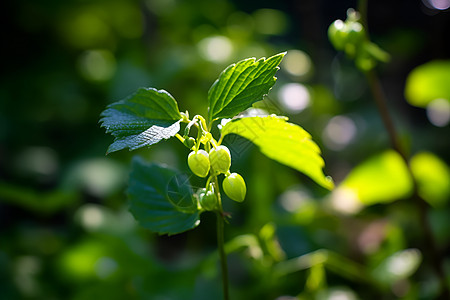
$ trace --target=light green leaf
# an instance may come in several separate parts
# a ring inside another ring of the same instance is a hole
[[[408,75],[405,88],[405,96],[407,101],[412,105],[420,107],[425,107],[432,101],[436,99],[445,99],[450,102],[450,60],[435,60],[437,61],[432,61],[417,67]]]
[[[130,201],[130,211],[138,222],[144,227],[154,232],[161,234],[177,234],[191,229],[199,225],[199,212],[196,199],[193,195],[192,189],[189,183],[188,177],[173,170],[167,167],[155,164],[147,164],[140,159],[134,159],[132,166],[127,193]]]
[[[217,118],[227,118],[232,117],[251,106],[255,102],[261,100],[265,94],[267,94],[276,81],[274,75],[279,68],[279,65],[285,53],[281,53],[267,59],[263,58],[258,60],[251,58],[243,60],[226,68],[212,86],[209,91],[208,96],[209,104],[208,119],[210,122]]]
[[[422,152],[413,156],[410,162],[411,169],[417,182],[419,195],[433,206],[443,206],[450,198],[450,172],[449,168],[443,160],[431,153],[427,152]]]
[[[406,197],[412,193],[412,180],[406,165],[400,155],[394,151],[390,150],[376,156],[370,158],[354,168],[348,175],[335,191],[337,195],[342,195],[341,199],[335,199],[338,201],[348,202],[352,199],[366,205],[391,202]]]
[[[325,176],[322,170],[324,165],[324,161],[320,155],[320,149],[311,139],[311,135],[299,126],[288,122],[286,117],[280,117],[272,115],[263,117],[246,117],[233,120],[225,124],[222,129],[222,136],[233,133],[242,136],[257,145],[263,154],[279,162],[295,169],[305,174],[322,186],[328,189],[332,189],[334,185],[331,178]]]
[[[100,121],[107,132],[115,136],[115,139],[108,149],[108,153],[120,150],[128,147],[131,151],[145,146],[149,146],[158,142],[163,139],[167,139],[175,135],[180,129],[179,122],[182,118],[175,100],[167,91],[150,88],[140,88],[136,93],[121,101],[109,105],[105,111],[101,114],[102,118]]]

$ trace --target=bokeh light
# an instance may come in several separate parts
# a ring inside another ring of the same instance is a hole
[[[285,56],[281,64],[282,69],[287,72],[291,75],[295,77],[302,77],[308,75],[311,71],[312,67],[312,63],[310,58],[304,51],[293,49],[295,50],[289,50]]]
[[[88,80],[95,81],[105,81],[111,79],[115,72],[116,68],[116,61],[114,55],[110,51],[106,50],[89,50],[82,53],[79,59],[78,64],[82,76]]]
[[[279,100],[281,104],[288,112],[293,113],[298,113],[302,111],[309,106],[310,102],[310,94],[307,88],[303,84],[297,83],[289,83],[282,86],[278,92]]]
[[[233,53],[233,47],[232,43],[228,37],[222,36],[213,36],[205,38],[199,42],[198,46],[201,54],[203,58],[209,61],[218,63],[227,61]]]
[[[336,116],[330,119],[325,128],[322,137],[324,142],[327,147],[333,150],[341,150],[347,146],[355,137],[357,133],[357,128],[354,121],[350,118],[345,116]]]
[[[428,104],[426,108],[427,117],[432,124],[438,127],[443,127],[448,125],[450,121],[450,101],[449,101],[445,99],[435,99]]]
[[[429,8],[430,8],[438,10],[445,10],[449,8],[450,6],[450,0],[422,0],[423,3]]]
[[[338,187],[340,188],[335,189],[329,199],[329,203],[331,208],[340,213],[345,214],[355,214],[362,210],[364,206],[361,201],[359,201],[357,193],[353,190],[348,188]]]

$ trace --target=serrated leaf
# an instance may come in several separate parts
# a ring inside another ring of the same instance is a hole
[[[163,90],[158,90],[151,88],[140,88],[137,92],[125,99],[108,106],[106,110],[102,113],[101,126],[106,128],[106,132],[115,136],[115,139],[108,149],[108,153],[127,148],[134,150],[139,148],[157,143],[163,139],[167,139],[175,135],[180,129],[179,123],[182,117],[178,109],[177,103],[173,97],[167,92]]]
[[[227,118],[232,117],[251,106],[256,101],[262,100],[263,96],[267,94],[276,81],[274,75],[279,68],[279,65],[285,53],[281,53],[267,59],[263,58],[258,60],[251,58],[243,60],[226,68],[212,86],[209,91],[208,96],[209,103],[208,120],[211,121],[217,118]]]
[[[144,227],[154,232],[161,234],[177,234],[189,230],[198,226],[200,222],[199,217],[200,213],[187,176],[167,167],[156,164],[147,164],[140,159],[134,159],[132,166],[127,193],[130,203],[130,211],[138,222]]]
[[[267,156],[279,162],[295,169],[303,173],[325,188],[332,189],[334,185],[331,179],[325,176],[322,170],[324,165],[324,161],[320,155],[320,150],[316,143],[313,142],[309,133],[299,126],[291,123],[287,122],[287,118],[272,115],[263,117],[246,117],[233,120],[225,124],[222,128],[222,135],[224,136],[231,133],[239,135],[249,140],[259,147],[260,151]]]

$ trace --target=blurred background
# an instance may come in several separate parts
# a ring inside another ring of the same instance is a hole
[[[233,169],[243,175],[249,190],[244,204],[225,202],[225,209],[233,215],[226,229],[232,299],[436,299],[441,292],[440,281],[450,276],[450,194],[449,149],[450,91],[449,0],[427,0],[369,1],[368,22],[371,39],[392,56],[390,62],[377,68],[402,141],[411,157],[410,166],[419,183],[419,193],[430,205],[424,210],[411,200],[412,183],[403,161],[392,151],[363,74],[341,53],[334,51],[327,38],[327,27],[336,19],[346,19],[346,9],[357,6],[357,1],[309,0],[252,1],[222,0],[38,0],[19,0],[2,3],[3,53],[0,87],[0,299],[221,299],[221,282],[216,250],[214,214],[202,214],[202,224],[194,230],[174,236],[158,236],[138,226],[129,212],[125,192],[132,155],[168,164],[188,173],[186,148],[175,139],[133,152],[122,151],[105,156],[106,149],[113,139],[98,124],[100,112],[110,103],[125,98],[141,86],[168,90],[177,100],[181,111],[189,110],[190,114],[206,114],[208,88],[227,65],[250,56],[258,58],[288,51],[277,74],[278,80],[263,104],[266,109],[285,116],[308,131],[321,148],[326,162],[325,172],[334,178],[338,188],[330,193],[297,172],[264,157],[250,143],[232,136],[224,141],[232,149]],[[445,274],[437,275],[435,258]],[[429,228],[421,220],[421,210],[428,219]]]

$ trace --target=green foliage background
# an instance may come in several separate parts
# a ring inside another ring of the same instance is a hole
[[[340,295],[346,299],[435,299],[439,293],[438,280],[432,268],[433,255],[420,219],[420,209],[409,198],[411,187],[410,178],[395,153],[389,152],[389,142],[363,76],[345,56],[334,51],[327,39],[327,26],[337,18],[345,19],[346,8],[357,6],[356,1],[312,1],[148,0],[43,1],[20,0],[4,4],[4,35],[0,90],[0,299],[220,299],[221,293],[213,214],[203,213],[201,225],[192,231],[171,237],[157,236],[139,227],[129,212],[125,192],[132,156],[138,154],[146,161],[157,161],[188,173],[186,148],[176,140],[163,141],[149,149],[116,152],[104,157],[112,138],[98,124],[100,112],[109,104],[126,97],[142,86],[168,90],[177,99],[180,110],[206,116],[207,91],[220,72],[229,64],[248,57],[266,57],[288,50],[269,97],[257,106],[287,117],[307,130],[323,151],[326,174],[333,176],[338,188],[331,193],[296,171],[268,159],[244,139],[229,134],[223,141],[232,151],[233,169],[244,176],[248,189],[247,199],[241,204],[226,200],[223,207],[233,216],[226,228],[232,299],[331,299]],[[437,126],[428,117],[433,98],[442,98],[437,110],[448,110],[448,81],[433,80],[431,85],[427,73],[406,80],[413,68],[437,60],[425,70],[440,78],[448,73],[449,47],[445,42],[449,31],[448,12],[429,9],[419,0],[403,1],[369,1],[368,21],[371,38],[392,56],[390,62],[377,68],[403,142],[411,155],[411,168],[419,183],[419,192],[431,205],[427,213],[440,255],[444,257],[447,282],[449,275],[450,232],[449,205],[449,124]],[[294,91],[297,107],[285,104],[288,89]],[[300,100],[305,91],[309,101],[304,109]],[[201,185],[194,176],[190,183]]]

